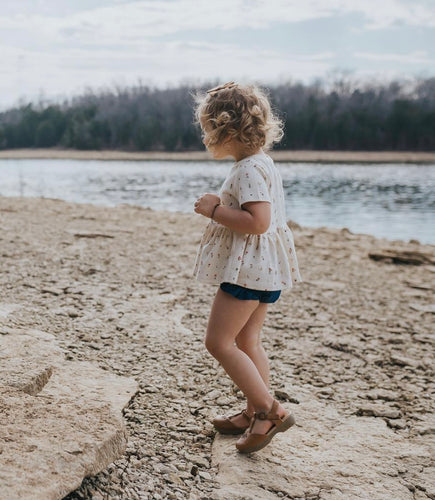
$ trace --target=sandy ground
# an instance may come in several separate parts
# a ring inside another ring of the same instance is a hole
[[[214,433],[209,421],[213,415],[240,408],[240,396],[217,364],[204,350],[203,337],[214,288],[194,281],[191,276],[195,253],[206,220],[198,215],[158,212],[138,207],[123,205],[113,208],[68,203],[50,199],[0,198],[0,305],[14,304],[20,307],[0,319],[0,327],[33,328],[53,333],[72,359],[88,360],[106,370],[136,378],[141,388],[124,412],[131,438],[126,456],[95,477],[86,479],[80,489],[70,495],[68,499],[216,499],[227,481],[221,473],[226,453],[238,460],[233,450],[213,457]],[[297,395],[292,387],[303,388],[305,398],[318,401],[317,415],[320,424],[325,408],[332,406],[339,417],[382,422],[386,431],[412,447],[433,445],[434,430],[433,326],[434,264],[403,265],[369,259],[368,252],[384,249],[422,252],[434,262],[435,247],[414,242],[390,241],[339,229],[293,228],[303,281],[271,307],[264,330],[264,345],[271,358],[271,389],[297,412]],[[430,482],[430,453],[406,455],[401,452],[394,457],[395,468],[380,475],[396,483],[410,496],[378,497],[379,484],[366,482],[364,498],[405,498],[421,500],[435,497],[435,489]],[[273,486],[276,463],[271,459],[279,446],[273,443],[258,455],[271,457],[264,465],[270,485],[267,498],[350,498],[309,494],[311,480],[299,484],[300,495]],[[297,429],[280,436],[290,443]],[[300,444],[316,458],[316,447]],[[353,484],[357,478],[341,475],[341,480]],[[244,494],[242,485],[239,498],[255,498]],[[366,444],[369,455],[376,442]],[[252,475],[250,482],[261,481]]]
[[[188,152],[149,152],[103,151],[87,151],[52,149],[15,149],[0,151],[0,159],[56,159],[111,160],[162,160],[185,161],[197,161],[212,160],[210,154],[204,151]],[[313,162],[336,163],[435,163],[435,152],[413,152],[381,151],[377,152],[365,151],[328,151],[289,150],[285,151],[272,151],[271,156],[275,161],[284,162]]]

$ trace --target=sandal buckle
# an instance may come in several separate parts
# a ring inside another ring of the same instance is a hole
[[[267,413],[263,411],[259,412],[255,412],[257,413],[255,414],[259,420],[267,420]]]

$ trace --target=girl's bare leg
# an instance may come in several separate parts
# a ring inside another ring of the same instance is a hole
[[[236,338],[236,343],[237,347],[248,355],[255,365],[263,380],[267,388],[269,388],[269,361],[266,353],[261,343],[260,336],[263,325],[266,315],[268,307],[268,303],[259,303],[259,304],[246,323]],[[253,414],[254,408],[252,402],[248,398],[246,411],[250,414]]]
[[[240,300],[218,289],[212,308],[207,329],[205,344],[210,353],[218,360],[226,372],[241,390],[255,411],[267,411],[272,407],[273,399],[269,392],[268,388],[255,364],[249,356],[235,345],[235,339],[259,306],[259,301]],[[260,421],[256,432],[266,432],[270,424],[266,421]],[[286,413],[285,409],[280,405],[278,411],[281,415]]]

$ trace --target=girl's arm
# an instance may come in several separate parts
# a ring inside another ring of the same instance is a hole
[[[244,234],[261,234],[267,231],[271,218],[270,203],[261,201],[259,202],[248,202],[242,205],[241,209],[220,205],[220,198],[216,195],[207,193],[200,197],[195,204],[195,212],[210,218],[213,212],[213,220],[225,226],[234,231]]]
[[[261,201],[259,202],[249,202],[242,205],[242,209],[237,209],[219,204],[214,213],[213,219],[217,222],[236,232],[250,234],[262,234],[269,228],[271,216],[270,203]]]

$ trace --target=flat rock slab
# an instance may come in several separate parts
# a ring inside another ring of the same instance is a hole
[[[383,419],[340,415],[334,407],[299,388],[297,396],[300,405],[287,405],[296,415],[297,425],[285,433],[277,435],[269,446],[254,454],[241,456],[234,447],[235,437],[217,435],[213,447],[213,465],[217,466],[219,471],[216,478],[220,485],[216,498],[238,500],[271,500],[277,498],[335,500],[365,499],[370,500],[410,500],[415,498],[413,492],[416,488],[431,495],[433,485],[429,483],[430,461],[429,445],[411,443],[389,429]],[[427,464],[427,468],[420,466],[416,476],[415,461]],[[413,484],[407,481],[406,475],[412,470]]]
[[[35,329],[20,330],[5,328],[0,328],[0,385],[14,387],[32,395],[37,394],[49,380],[56,366],[61,366],[64,359],[64,353],[55,342],[53,335]]]
[[[6,499],[53,500],[62,498],[80,485],[84,477],[96,474],[124,453],[126,446],[127,438],[121,412],[138,388],[134,379],[114,375],[86,362],[66,361],[61,350],[57,346],[52,335],[34,330],[3,330],[0,334],[0,411],[2,418],[0,429],[0,497]]]
[[[11,313],[15,311],[20,308],[20,305],[16,304],[14,304],[4,303],[0,302],[0,318],[8,316]]]

